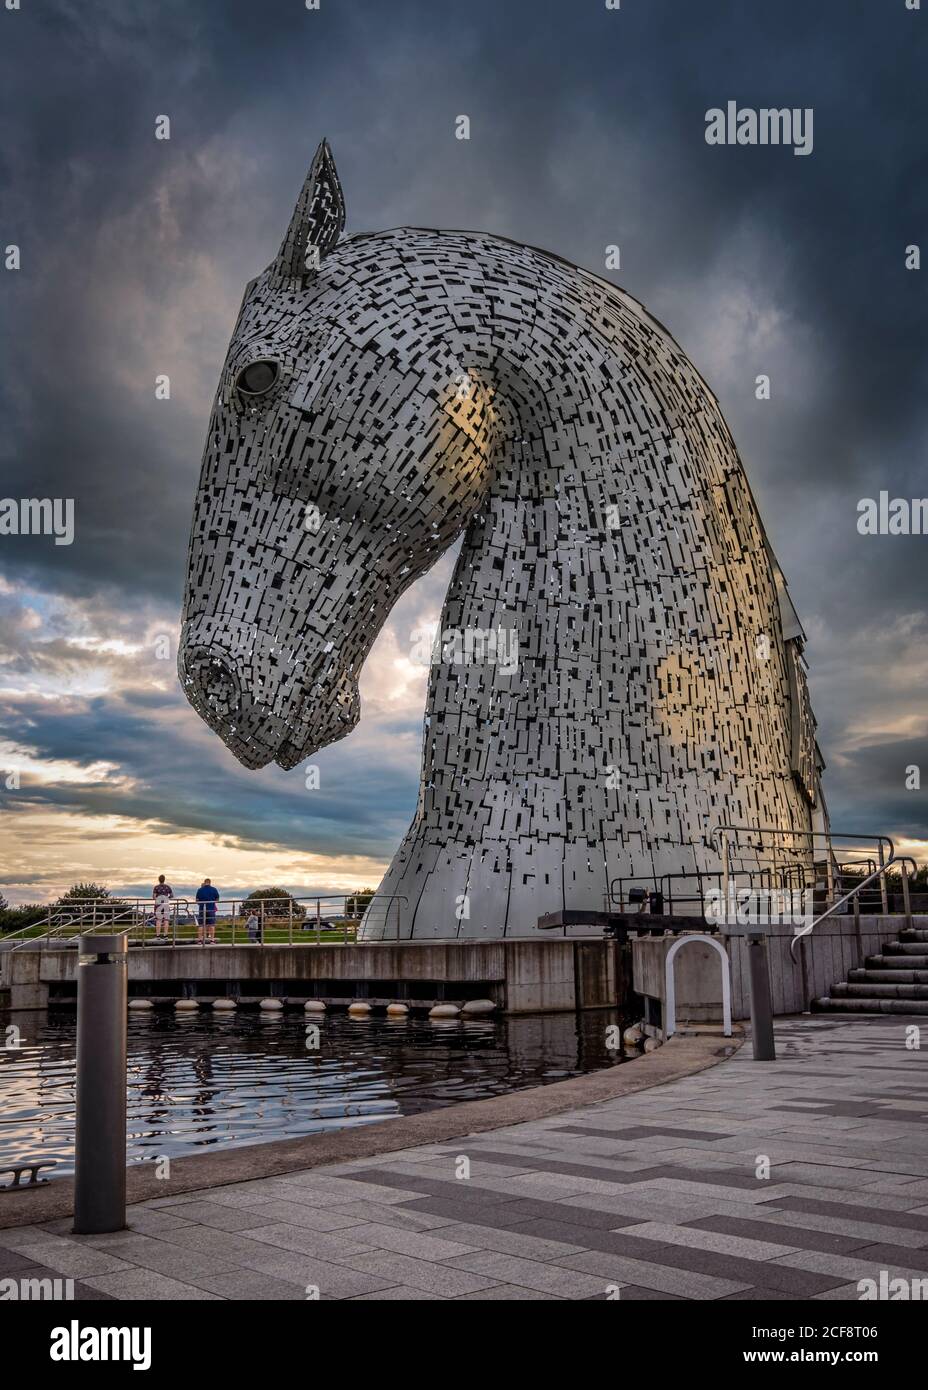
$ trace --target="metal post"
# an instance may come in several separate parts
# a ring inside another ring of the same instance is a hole
[[[881,905],[883,916],[888,915],[889,911],[886,878],[885,872],[880,874]],[[883,840],[880,838],[878,846],[878,854],[880,867],[883,868],[885,864],[885,857]]]
[[[799,944],[799,961],[801,972],[801,983],[803,1003],[803,1015],[811,1015],[811,994],[809,982],[808,960],[807,949],[811,952],[812,948],[811,937],[804,937]]]
[[[293,899],[291,896],[288,900],[289,919],[288,930],[288,943],[291,947],[293,944]]]
[[[834,869],[830,846],[827,851],[826,870],[826,880],[827,906],[832,906],[837,900],[837,895],[835,890]]]
[[[904,911],[906,928],[913,929],[913,921],[911,908],[910,889],[908,874],[903,863],[899,865],[901,879]]]
[[[73,1232],[84,1234],[118,1231],[126,1228],[127,932],[105,934],[89,932],[79,938],[76,1083],[76,1147]]]
[[[746,939],[748,955],[752,1038],[754,1059],[760,1061],[776,1060],[766,936],[750,934]]]

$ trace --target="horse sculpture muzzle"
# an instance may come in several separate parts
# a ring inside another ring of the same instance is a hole
[[[313,658],[304,651],[287,651],[273,635],[226,618],[202,617],[185,624],[179,656],[180,677],[190,703],[246,768],[257,769],[273,761],[288,770],[312,753],[348,734],[358,722],[360,709],[357,681],[342,667],[339,651],[321,651]]]

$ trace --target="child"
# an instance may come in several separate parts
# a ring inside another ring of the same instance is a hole
[[[260,939],[260,924],[258,918],[253,909],[246,921],[248,936],[250,942],[258,942]]]

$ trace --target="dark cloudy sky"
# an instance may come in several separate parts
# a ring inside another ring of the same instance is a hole
[[[862,497],[926,495],[925,271],[905,270],[905,246],[925,243],[928,13],[896,0],[626,0],[614,12],[600,0],[327,0],[314,12],[296,0],[24,0],[19,11],[0,10],[0,244],[21,246],[21,270],[0,270],[1,495],[75,498],[75,544],[0,536],[0,731],[3,767],[19,771],[19,789],[3,787],[0,885],[11,900],[43,899],[82,874],[131,890],[164,869],[183,888],[210,871],[225,890],[271,881],[323,889],[375,883],[414,812],[425,676],[407,662],[409,629],[438,614],[451,556],[398,605],[362,680],[363,722],[350,738],[318,755],[322,786],[308,792],[300,772],[245,772],[182,700],[173,665],[189,520],[210,403],[244,285],[275,253],[316,143],[329,136],[346,194],[349,232],[404,225],[485,229],[549,249],[603,274],[606,245],[621,245],[620,283],[669,327],[716,392],[738,444],[805,629],[833,825],[889,831],[928,855],[928,791],[905,790],[905,766],[928,768],[926,537],[858,535],[857,504]],[[705,112],[734,98],[741,106],[813,107],[814,152],[805,158],[783,148],[713,148],[704,143]],[[771,376],[772,400],[754,399],[757,374]],[[155,400],[155,376],[170,375],[171,401]],[[454,139],[457,115],[471,117],[471,141]],[[170,116],[172,139],[155,141],[157,116]]]

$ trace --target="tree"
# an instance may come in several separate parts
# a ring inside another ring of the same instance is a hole
[[[375,895],[376,889],[365,888],[356,893],[346,897],[346,903],[345,910],[347,919],[361,919],[371,900]]]
[[[81,901],[105,899],[110,899],[110,892],[105,886],[90,882],[82,882],[72,885],[58,900],[59,905],[74,901]]]
[[[0,932],[5,933],[14,931],[34,925],[45,920],[49,909],[43,904],[24,904],[16,907],[7,906],[0,911]]]
[[[254,890],[244,900],[245,904],[264,904],[263,915],[265,919],[290,919],[291,913],[294,920],[301,919],[306,915],[305,907],[301,904],[285,889],[275,886]]]
[[[111,897],[109,891],[105,886],[91,882],[80,882],[71,886],[58,900],[54,907],[60,910],[73,909],[82,916],[95,916],[97,920],[105,920],[121,916],[129,911],[129,904],[123,899]],[[80,907],[81,903],[88,905],[82,914]],[[95,904],[93,910],[89,906],[91,902]]]

